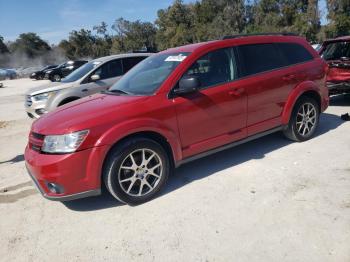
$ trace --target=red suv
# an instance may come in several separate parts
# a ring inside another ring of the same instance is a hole
[[[341,37],[334,39],[328,40],[324,42],[320,50],[320,55],[326,60],[329,65],[329,70],[327,74],[327,87],[328,85],[330,95],[337,94],[341,94],[350,93],[350,35],[345,37]]]
[[[277,131],[283,131],[288,138],[297,141],[303,141],[312,137],[318,125],[319,115],[329,104],[328,92],[325,85],[327,65],[303,38],[289,35],[226,36],[223,40],[194,44],[170,49],[151,56],[143,61],[131,70],[107,92],[73,102],[49,113],[33,123],[25,153],[26,167],[42,194],[48,199],[64,201],[100,194],[103,183],[116,199],[129,204],[139,204],[152,198],[164,185],[173,168],[184,163]]]

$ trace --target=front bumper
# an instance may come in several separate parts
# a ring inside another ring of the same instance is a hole
[[[43,197],[49,200],[56,201],[69,201],[84,198],[92,196],[96,196],[101,194],[101,190],[99,189],[86,191],[84,192],[74,194],[62,196],[51,196],[46,193],[45,192],[43,188],[42,189],[39,183],[36,179],[30,172],[28,168],[27,169],[28,173],[31,178],[36,186],[37,190],[40,192]]]
[[[27,145],[25,152],[26,167],[30,176],[36,185],[41,194],[46,198],[51,200],[66,201],[82,198],[90,196],[95,196],[101,194],[101,176],[103,160],[108,149],[107,146],[96,147],[69,154],[54,155],[50,154],[43,154],[31,149]],[[49,184],[56,184],[63,190],[60,192],[52,192],[50,189]]]

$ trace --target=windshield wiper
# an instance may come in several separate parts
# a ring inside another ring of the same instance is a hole
[[[131,93],[118,89],[112,89],[114,90],[109,90],[103,91],[100,93],[107,94],[119,95],[121,94],[128,95],[132,94]]]

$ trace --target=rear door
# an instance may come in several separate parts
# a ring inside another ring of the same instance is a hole
[[[233,48],[226,48],[210,52],[199,58],[185,73],[182,77],[195,76],[198,78],[201,84],[199,91],[195,93],[173,98],[176,109],[179,130],[183,151],[184,158],[246,137],[246,114],[247,98],[244,92],[235,82],[237,78],[237,70],[236,59]]]
[[[294,76],[287,70],[282,69],[288,65],[285,57],[281,53],[278,47],[273,43],[266,43],[262,44],[253,44],[238,46],[238,51],[241,70],[241,79],[239,82],[246,92],[248,97],[247,116],[247,132],[248,136],[279,126],[281,124],[280,117],[287,97],[292,87],[290,82]]]

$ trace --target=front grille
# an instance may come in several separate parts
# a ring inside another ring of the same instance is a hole
[[[30,107],[32,104],[32,97],[29,95],[26,96],[26,101],[25,102],[28,107]]]

